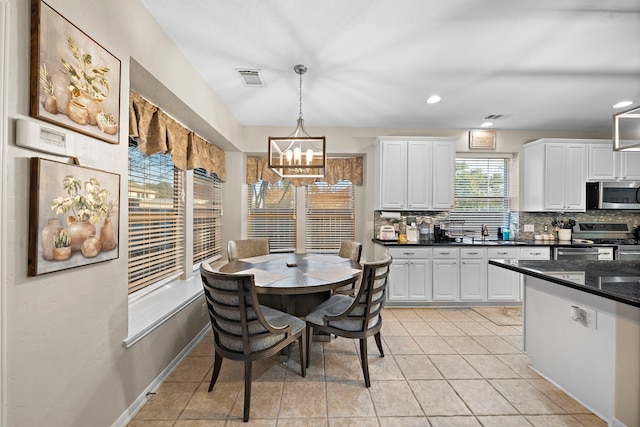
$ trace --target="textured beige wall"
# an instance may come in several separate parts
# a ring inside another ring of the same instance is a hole
[[[127,256],[127,128],[129,77],[129,57],[133,58],[162,85],[211,125],[219,137],[228,142],[239,138],[240,126],[137,0],[84,1],[76,0],[48,0],[51,6],[121,60],[121,116],[123,123],[119,146],[96,141],[105,152],[110,171],[121,176],[120,244],[119,259],[35,277],[27,277],[28,193],[28,158],[37,156],[58,160],[62,159],[16,147],[14,143],[15,118],[29,115],[29,72],[30,0],[10,0],[11,15],[10,19],[9,86],[6,116],[0,118],[9,123],[8,140],[2,140],[3,170],[7,171],[2,203],[3,233],[0,243],[6,261],[1,272],[3,289],[2,314],[4,335],[2,388],[5,405],[3,426],[111,426],[207,323],[201,312],[201,300],[196,301],[128,350],[121,345],[128,333]]]

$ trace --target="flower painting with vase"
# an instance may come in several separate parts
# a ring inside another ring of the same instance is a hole
[[[32,0],[32,40],[30,101],[30,112],[32,116],[117,145],[119,141],[120,76],[120,61],[41,0]]]
[[[118,258],[118,212],[120,181],[119,175],[84,167],[32,157],[30,165],[30,197],[29,246],[28,275],[32,276]]]

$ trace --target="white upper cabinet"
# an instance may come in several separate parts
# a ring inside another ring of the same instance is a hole
[[[586,201],[587,151],[587,144],[574,140],[541,139],[524,145],[524,211],[585,211]]]
[[[588,181],[635,181],[640,180],[640,152],[615,152],[612,148],[612,142],[600,144],[589,144],[588,148],[589,154]]]
[[[430,138],[408,138],[388,137],[379,139],[376,146],[376,194],[375,209],[400,210],[441,210],[452,209],[454,204],[455,156],[454,139]]]
[[[616,152],[620,159],[620,180],[629,181],[636,181],[640,180],[640,151],[627,151],[625,152]]]
[[[432,163],[433,152],[432,147],[430,142],[420,141],[407,141],[407,148],[406,201],[405,209],[418,209],[416,210],[428,209],[431,207],[432,193],[432,168],[425,166]]]
[[[455,149],[453,141],[433,141],[432,144],[433,153],[432,174],[433,181],[432,186],[432,208],[435,210],[442,210],[453,209],[455,200]]]
[[[406,205],[407,159],[407,143],[404,141],[380,141],[377,147],[377,163],[379,169],[376,174],[376,196],[378,199],[376,204],[380,203],[377,209],[404,209]]]

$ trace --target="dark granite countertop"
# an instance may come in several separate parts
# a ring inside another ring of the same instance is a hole
[[[396,240],[382,240],[374,238],[372,241],[377,244],[387,247],[396,247],[413,246],[411,247],[424,246],[428,247],[453,246],[463,247],[476,246],[496,247],[505,246],[529,246],[552,247],[573,247],[580,248],[598,246],[617,246],[614,244],[594,244],[576,243],[569,241],[559,241],[555,240],[551,241],[531,240],[511,240],[507,241],[497,240],[477,241],[471,244],[469,241],[457,242],[424,242],[420,241],[416,242],[409,242],[401,244]]]
[[[637,307],[640,307],[640,261],[624,261],[620,260],[608,261],[580,261],[572,260],[568,261],[558,260],[533,261],[517,260],[489,260],[489,264],[494,265],[562,285]],[[565,273],[569,276],[584,277],[584,284],[562,278],[559,273]]]
[[[422,241],[414,242],[409,242],[401,244],[396,240],[389,240],[371,239],[375,243],[387,247],[407,247],[405,246],[417,247],[421,246],[428,247],[455,246],[461,247],[478,246],[494,247],[507,246],[550,246],[550,244],[538,244],[533,242],[519,241],[515,241],[489,240],[484,242],[480,241],[474,243],[466,242],[421,242]]]

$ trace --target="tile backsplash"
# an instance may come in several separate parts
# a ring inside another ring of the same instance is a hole
[[[551,223],[555,220],[564,220],[565,222],[572,219],[577,222],[622,222],[631,224],[632,227],[640,225],[640,212],[633,211],[611,210],[597,210],[593,211],[581,212],[570,213],[572,212],[562,213],[520,212],[520,226],[519,228],[521,240],[532,240],[535,234],[542,234],[545,224],[550,232],[555,230]],[[524,233],[523,230],[525,224],[533,224],[535,231]]]
[[[565,222],[571,219],[577,222],[624,222],[636,226],[640,225],[640,212],[633,211],[611,210],[595,210],[597,211],[559,213],[547,212],[511,212],[510,217],[512,222],[517,228],[516,238],[520,240],[533,240],[535,234],[542,234],[545,226],[548,227],[549,232],[555,231],[552,222],[555,220],[564,220]],[[378,231],[382,225],[393,225],[398,232],[398,225],[408,217],[416,216],[416,225],[424,221],[431,225],[445,223],[449,222],[449,215],[447,211],[435,212],[428,212],[420,211],[412,212],[402,211],[400,218],[392,218],[384,217],[382,211],[375,211],[373,236],[377,237]],[[523,232],[525,223],[534,225],[534,232]]]

